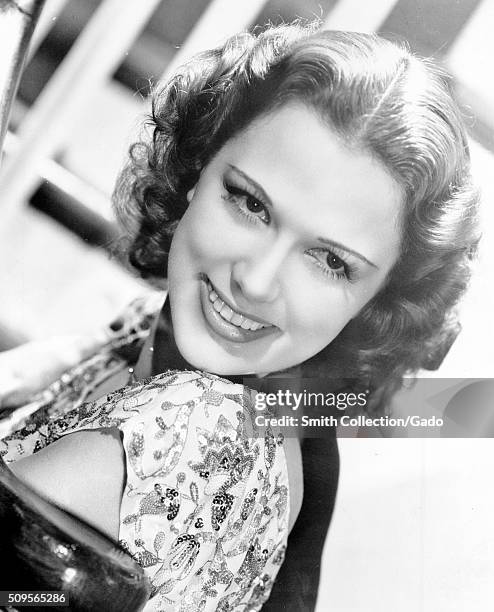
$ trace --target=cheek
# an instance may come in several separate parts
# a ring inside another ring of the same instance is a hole
[[[311,289],[300,284],[298,286],[300,291],[296,296],[292,296],[290,310],[290,325],[294,341],[303,341],[321,349],[332,341],[358,312],[359,308],[344,288],[337,285],[332,285],[327,289]]]
[[[239,226],[232,222],[231,217],[223,207],[221,202],[217,202],[212,195],[210,199],[198,192],[188,208],[177,229],[184,249],[194,260],[200,260],[205,263],[230,261],[241,249],[249,235],[247,232],[239,231]]]
[[[173,237],[170,256],[170,273],[173,273],[175,266],[182,268],[199,259],[204,257],[215,241],[213,234],[211,220],[208,224],[207,216],[201,214],[197,207],[191,204],[178,225]]]

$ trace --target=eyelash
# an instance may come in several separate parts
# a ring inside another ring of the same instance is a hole
[[[335,280],[346,280],[349,282],[353,282],[357,274],[357,268],[344,259],[344,254],[336,253],[334,249],[332,250],[321,248],[313,248],[306,251],[306,254],[315,260],[315,265],[321,270],[324,275]],[[340,271],[332,269],[328,265],[323,263],[319,258],[314,255],[317,253],[323,254],[323,259],[327,259],[328,255],[332,255],[341,261],[341,266],[344,270]]]
[[[250,223],[256,224],[261,223],[267,225],[270,221],[270,215],[265,205],[256,197],[247,191],[228,182],[224,182],[224,187],[227,193],[223,196],[223,199],[234,206],[234,211],[238,213]],[[262,207],[262,211],[267,218],[263,219],[260,215],[240,207],[243,202],[243,204],[254,203]]]
[[[265,204],[252,194],[242,188],[225,181],[223,184],[226,192],[222,197],[227,202],[233,205],[233,210],[249,223],[268,225],[271,219],[269,213]],[[344,253],[337,253],[333,250],[321,248],[312,248],[304,253],[311,257],[315,264],[325,276],[337,280],[347,280],[349,283],[354,281],[356,273],[355,266],[344,260]],[[328,255],[333,255],[342,261],[343,272],[339,272],[322,263],[314,254],[321,253],[326,259]],[[241,203],[246,204],[252,202],[262,207],[262,211],[268,219],[264,219],[259,215],[251,211],[241,208]]]

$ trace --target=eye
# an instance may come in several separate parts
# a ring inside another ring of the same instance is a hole
[[[306,251],[306,254],[313,258],[316,264],[326,276],[339,280],[347,279],[349,281],[353,280],[354,276],[354,272],[353,267],[340,256],[333,251],[321,248],[315,248]]]
[[[248,221],[254,223],[259,223],[268,224],[270,221],[270,216],[266,206],[257,198],[246,190],[230,183],[225,182],[224,186],[226,193],[223,197],[224,200],[233,205],[235,211],[242,216]]]
[[[326,262],[329,268],[336,271],[343,270],[345,270],[345,264],[342,259],[330,251],[326,256]]]

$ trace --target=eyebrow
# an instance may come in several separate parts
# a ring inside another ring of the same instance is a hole
[[[262,186],[237,167],[228,163],[228,167],[234,172],[243,178],[249,185],[255,189],[264,202],[272,207],[272,201]],[[322,237],[317,237],[317,240],[329,246],[346,252],[354,256],[373,268],[378,269],[378,266],[356,251],[338,242]]]
[[[262,202],[272,206],[272,201],[262,186],[237,167],[228,163],[229,168],[244,179],[247,183],[257,191],[257,195],[264,201]]]
[[[321,237],[316,238],[321,242],[331,247],[345,251],[351,254],[365,263],[376,269],[379,269],[378,266],[369,260],[364,256],[356,251],[342,244],[332,240]]]

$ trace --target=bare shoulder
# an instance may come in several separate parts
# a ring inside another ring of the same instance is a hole
[[[66,436],[35,454],[13,463],[10,467],[16,476],[38,492],[60,506],[80,517],[115,539],[118,537],[120,503],[125,479],[125,463],[122,443],[118,429],[83,430]]]

